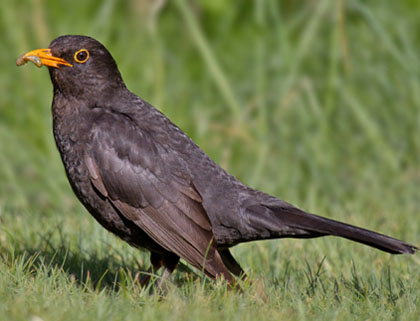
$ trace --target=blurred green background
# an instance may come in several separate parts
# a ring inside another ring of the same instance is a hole
[[[32,63],[18,69],[14,62],[20,54],[33,49],[46,47],[55,37],[66,34],[89,35],[101,41],[115,58],[128,88],[161,110],[219,164],[247,184],[279,197],[312,212],[384,232],[419,245],[420,178],[420,1],[307,0],[303,1],[246,0],[179,0],[83,1],[3,0],[0,12],[0,219],[0,248],[4,259],[32,253],[54,257],[61,246],[86,253],[63,267],[76,272],[81,264],[102,271],[114,264],[115,271],[126,262],[147,261],[147,257],[112,237],[100,227],[78,203],[70,190],[52,137],[51,114],[52,87],[46,67],[38,70]],[[284,260],[293,255],[298,270],[300,257],[307,255],[312,263],[325,255],[334,262],[328,271],[333,275],[350,272],[349,263],[354,257],[362,271],[370,271],[372,262],[389,263],[406,278],[414,272],[419,273],[419,259],[415,257],[392,258],[346,241],[327,238],[310,242],[291,240],[263,242],[241,245],[234,252],[247,271],[273,278],[284,269]],[[115,250],[112,261],[104,260],[111,248]]]
[[[313,211],[337,206],[342,209],[355,203],[372,208],[371,215],[380,214],[392,200],[415,213],[420,190],[415,188],[420,179],[420,134],[419,32],[418,1],[404,1],[338,1],[199,1],[115,1],[6,1],[1,9],[0,94],[0,202],[3,207],[61,211],[72,210],[77,203],[70,193],[52,138],[50,108],[52,92],[47,69],[37,70],[32,64],[19,69],[14,64],[16,57],[31,49],[45,47],[57,36],[65,34],[89,35],[103,42],[114,56],[129,88],[164,112],[222,166],[249,185],[298,203]]]

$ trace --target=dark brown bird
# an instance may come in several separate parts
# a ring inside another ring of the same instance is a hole
[[[54,91],[52,107],[54,136],[70,183],[77,197],[101,225],[134,246],[148,249],[151,253],[151,263],[156,270],[163,266],[165,279],[175,269],[180,257],[213,279],[222,276],[230,282],[235,281],[232,275],[241,276],[244,272],[228,250],[238,243],[258,240],[289,237],[296,238],[311,238],[330,235],[338,236],[362,243],[393,254],[414,253],[418,248],[405,242],[368,230],[307,213],[279,199],[246,186],[217,165],[184,133],[158,110],[128,90],[123,81],[115,61],[105,47],[94,39],[83,36],[63,36],[54,40],[47,49],[34,50],[17,59],[18,66],[30,60],[39,66],[48,65]]]

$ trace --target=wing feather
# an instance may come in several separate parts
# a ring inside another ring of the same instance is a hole
[[[214,278],[220,269],[217,265],[221,262],[214,243],[211,223],[202,205],[202,198],[193,184],[186,165],[175,150],[162,145],[153,139],[152,135],[140,129],[126,119],[112,114],[104,114],[101,119],[97,120],[91,130],[91,146],[84,158],[92,183],[99,192],[110,200],[115,207],[123,216],[137,225],[153,239],[167,250],[175,253],[194,266],[200,269],[206,259],[205,269],[207,274]],[[120,122],[122,126],[115,126],[115,122]]]

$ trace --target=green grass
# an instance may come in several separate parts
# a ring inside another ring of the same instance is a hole
[[[138,272],[149,268],[148,254],[132,248],[102,229],[78,203],[70,190],[52,137],[50,108],[52,91],[47,69],[38,70],[32,64],[17,69],[13,62],[22,52],[47,46],[52,39],[63,34],[84,34],[100,39],[112,53],[129,88],[162,110],[222,166],[244,182],[315,213],[374,229],[419,245],[420,179],[420,21],[418,17],[420,2],[414,0],[396,1],[329,0],[309,1],[162,1],[163,7],[156,7],[157,1],[19,1],[5,0],[0,11],[0,242],[0,320],[314,320],[420,320],[420,256],[392,256],[342,239],[288,240],[257,242],[237,246],[232,252],[250,276],[250,282],[242,283],[243,293],[227,291],[224,284],[210,282],[184,263],[173,275],[173,286],[164,301],[137,283]]]

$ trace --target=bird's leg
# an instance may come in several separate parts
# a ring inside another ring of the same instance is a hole
[[[140,276],[140,284],[143,288],[147,285],[150,280],[153,273],[155,273],[162,267],[163,263],[162,255],[157,253],[151,252],[150,260],[151,264],[151,266],[145,273]]]
[[[160,257],[162,257],[162,258],[161,262],[164,267],[163,273],[156,283],[156,287],[159,291],[161,295],[165,295],[168,291],[168,285],[167,283],[172,273],[175,269],[176,268],[179,261],[180,257],[174,254],[171,253]]]

